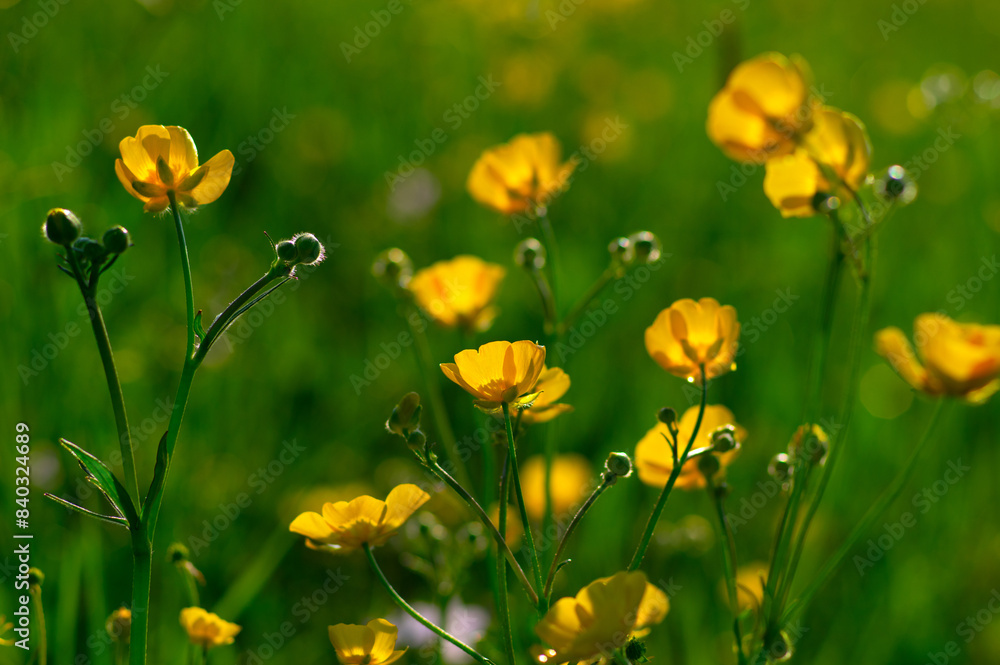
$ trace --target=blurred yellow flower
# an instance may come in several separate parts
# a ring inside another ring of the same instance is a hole
[[[192,644],[207,649],[232,644],[236,635],[242,630],[241,626],[223,620],[215,614],[198,607],[190,607],[181,610],[180,617],[180,622],[186,631]]]
[[[735,369],[734,359],[736,354],[740,330],[735,308],[721,305],[714,298],[703,298],[699,301],[688,299],[677,300],[668,308],[661,311],[653,324],[645,330],[645,342],[648,353],[664,369],[676,376],[700,383],[700,366],[705,365],[706,379],[711,379]]]
[[[321,514],[314,512],[306,512],[296,517],[289,527],[290,531],[306,536],[309,548],[346,553],[354,551],[363,545],[380,546],[395,534],[405,521],[411,517],[431,497],[414,484],[403,484],[393,488],[384,502],[367,495],[350,500],[324,504]]]
[[[131,615],[131,610],[125,607],[120,607],[111,614],[106,621],[105,628],[110,638],[115,642],[126,645],[130,643]]]
[[[892,327],[881,330],[875,336],[876,351],[888,360],[897,373],[913,387],[931,396],[949,395],[959,397],[973,404],[983,403],[1000,388],[1000,326],[958,323],[941,314],[927,313],[917,317],[914,325],[916,349],[923,364],[917,359],[908,340],[900,329]]]
[[[562,414],[573,410],[572,405],[555,403],[568,391],[570,384],[570,377],[560,368],[550,368],[543,366],[543,369],[532,391],[539,394],[530,407],[522,411],[521,422],[525,424],[533,424],[547,422]]]
[[[798,139],[811,126],[813,101],[810,95],[808,66],[796,55],[790,59],[778,53],[771,52],[762,54],[740,64],[731,72],[725,85],[710,102],[706,127],[709,138],[729,156],[737,161],[763,163],[769,157],[790,152]]]
[[[12,646],[16,643],[14,639],[5,639],[1,636],[13,628],[13,624],[6,621],[6,615],[0,615],[0,646]]]
[[[508,504],[507,522],[504,537],[505,541],[512,551],[516,551],[520,544],[523,533],[523,527],[516,507]],[[499,527],[499,503],[494,503],[490,509],[489,516],[494,526]]]
[[[486,150],[474,164],[467,180],[467,188],[471,196],[480,203],[493,208],[504,214],[532,211],[538,207],[548,205],[549,201],[564,190],[576,165],[574,160],[561,163],[561,148],[556,138],[548,132],[535,134],[519,134],[509,142]]]
[[[573,598],[562,598],[553,605],[535,628],[535,633],[556,652],[546,661],[555,665],[575,661],[587,662],[624,646],[633,632],[661,622],[669,610],[669,600],[664,592],[648,582],[643,572],[619,572],[613,576],[596,580],[584,588]]]
[[[579,507],[593,488],[595,483],[595,478],[590,463],[584,456],[577,454],[557,455],[553,461],[550,482],[553,513],[558,518],[567,514]],[[521,466],[520,473],[525,509],[531,519],[540,521],[544,517],[546,499],[545,494],[545,459],[543,455],[529,457]]]
[[[480,346],[478,350],[468,349],[456,354],[453,363],[442,363],[440,367],[446,376],[476,398],[475,405],[486,412],[496,412],[504,402],[516,409],[530,405],[537,396],[533,389],[544,367],[545,347],[530,341],[519,341],[512,343],[504,341],[496,341]]]
[[[752,562],[738,568],[736,572],[737,596],[740,611],[748,609],[756,609],[760,607],[763,601],[764,589],[770,566],[764,562]],[[727,594],[725,582],[723,581],[720,588],[723,596]]]
[[[489,328],[498,310],[492,305],[498,288],[506,272],[502,266],[485,262],[475,256],[463,255],[450,260],[438,262],[416,273],[410,281],[408,287],[420,307],[439,324],[449,327],[457,326],[470,331],[484,331]]]
[[[673,455],[668,442],[669,431],[666,424],[659,422],[638,443],[635,450],[634,461],[641,481],[655,487],[664,487],[673,469]],[[734,426],[736,443],[742,444],[747,436],[746,430],[736,422],[732,412],[723,405],[707,405],[693,449],[711,446],[712,433],[719,428],[728,425]],[[675,484],[677,488],[687,490],[701,489],[706,486],[705,478],[698,468],[698,458],[685,462]],[[700,407],[695,406],[688,409],[681,417],[678,423],[678,456],[682,453],[693,432]],[[724,473],[726,468],[739,452],[739,446],[725,453],[713,453],[720,463],[720,473]]]
[[[169,207],[168,193],[173,192],[179,206],[192,208],[215,201],[228,186],[235,159],[229,150],[222,151],[200,166],[195,145],[186,129],[174,126],[143,125],[139,128],[135,137],[127,137],[120,142],[121,158],[116,160],[115,169],[119,179],[129,193],[145,203],[145,212],[161,212]]]
[[[386,665],[399,659],[407,650],[394,650],[397,638],[397,627],[385,619],[374,619],[366,625],[338,624],[328,628],[330,640],[336,651],[338,661],[344,665]]]
[[[793,153],[773,158],[767,161],[764,182],[765,194],[784,217],[808,217],[816,214],[814,203],[817,193],[836,195],[846,199],[851,199],[867,175],[870,163],[871,145],[863,124],[853,115],[828,107],[822,107],[815,112],[813,127]],[[836,179],[830,183],[830,175]]]

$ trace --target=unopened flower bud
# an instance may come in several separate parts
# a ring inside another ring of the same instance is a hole
[[[661,247],[660,242],[656,235],[647,231],[641,231],[629,236],[630,250],[626,258],[629,263],[633,262],[639,265],[656,262],[661,258]]]
[[[101,243],[88,237],[80,237],[73,243],[72,248],[84,256],[89,262],[96,263],[102,261],[106,254],[105,249]]]
[[[627,644],[625,648],[625,655],[629,663],[640,663],[646,661],[646,644],[638,639],[632,638]]]
[[[916,197],[918,192],[916,183],[903,167],[898,165],[893,165],[888,168],[885,173],[875,179],[874,188],[877,195],[882,199],[904,205],[911,203]]]
[[[175,564],[189,560],[190,555],[187,547],[180,543],[173,543],[168,547],[167,554],[168,561]]]
[[[398,248],[391,248],[384,251],[377,256],[372,266],[372,274],[387,286],[393,288],[406,288],[413,274],[413,265],[409,256],[402,250]]]
[[[768,467],[768,472],[778,483],[785,484],[790,480],[793,470],[789,455],[781,453],[773,457]]]
[[[625,452],[611,452],[608,457],[605,464],[605,468],[607,472],[617,477],[627,478],[631,475],[633,466],[630,458]]]
[[[630,253],[631,243],[628,237],[619,237],[612,240],[608,246],[608,251],[611,257],[611,260],[614,265],[621,265],[626,262],[626,258]]]
[[[44,583],[45,577],[44,573],[38,568],[33,567],[28,570],[28,575],[27,579],[29,586],[33,587],[37,586],[40,587]]]
[[[128,249],[132,244],[129,232],[123,226],[114,226],[105,231],[102,237],[102,242],[108,253],[117,255],[122,253]]]
[[[415,452],[421,452],[424,450],[426,443],[426,436],[419,429],[409,432],[406,438],[407,446]]]
[[[668,428],[672,429],[676,426],[677,420],[677,413],[672,407],[664,407],[659,410],[657,416],[659,421],[668,426]]]
[[[710,478],[715,476],[721,468],[721,465],[718,459],[711,453],[706,453],[698,457],[697,465],[700,472],[705,476]]]
[[[775,662],[785,662],[791,659],[793,653],[793,649],[791,641],[785,631],[781,631],[778,636],[771,641],[767,646],[767,652],[769,659]]]
[[[301,233],[292,238],[297,252],[297,262],[304,265],[315,265],[323,261],[325,257],[325,251],[323,246],[314,234],[308,233]]]
[[[515,249],[514,256],[515,263],[519,266],[527,270],[540,270],[545,266],[546,260],[546,252],[544,247],[536,238],[528,238],[518,243]]]
[[[52,243],[63,246],[70,246],[82,234],[82,224],[73,212],[67,209],[56,208],[49,211],[43,228],[46,238]]]
[[[290,240],[282,240],[275,245],[275,251],[278,258],[287,264],[291,265],[297,262],[299,255],[295,243]]]
[[[394,408],[386,424],[387,430],[404,438],[408,437],[409,433],[419,428],[421,409],[419,394],[411,392],[406,394]]]
[[[714,451],[720,453],[728,452],[738,447],[738,443],[735,437],[735,427],[731,425],[725,425],[715,430],[711,435],[712,446]]]
[[[121,607],[113,612],[107,619],[105,627],[110,638],[117,643],[126,645],[130,643],[131,615],[131,611],[125,607]]]

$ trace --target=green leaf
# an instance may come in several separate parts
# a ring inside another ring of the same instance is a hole
[[[199,309],[195,316],[194,321],[194,331],[200,341],[204,339],[206,334],[202,324],[203,316],[203,311]]]
[[[122,517],[106,515],[92,511],[54,495],[50,493],[45,493],[44,496],[65,507],[85,515],[99,519],[125,528],[129,528],[128,521]]]
[[[165,432],[161,438],[157,451],[157,457],[153,477],[148,494],[147,494],[143,504],[143,514],[148,515],[156,513],[153,506],[158,504],[161,497],[169,460],[166,448],[166,441],[168,432]]]
[[[87,479],[99,489],[118,514],[125,519],[131,528],[138,528],[140,522],[131,499],[123,485],[103,462],[77,445],[65,439],[60,439],[60,444],[70,452],[77,460],[87,475]]]

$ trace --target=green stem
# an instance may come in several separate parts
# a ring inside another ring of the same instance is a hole
[[[836,221],[831,221],[832,230],[831,253],[826,279],[823,290],[821,314],[818,333],[810,364],[807,397],[803,406],[803,422],[808,424],[813,422],[817,416],[820,406],[822,388],[827,370],[829,351],[839,280],[844,262],[844,256],[841,250],[839,229]]]
[[[392,586],[377,563],[370,546],[365,542],[363,548],[370,564],[380,582],[396,603],[402,609],[424,626],[440,637],[450,642],[465,652],[478,662],[488,665],[494,665],[491,661],[473,649],[426,618],[406,602]]]
[[[410,304],[408,308],[410,315],[406,317],[415,341],[415,349],[417,354],[418,366],[427,388],[429,399],[435,422],[439,431],[446,455],[455,475],[463,486],[472,486],[471,478],[458,450],[455,437],[441,391],[439,378],[440,370],[436,374],[431,349],[424,328],[413,323],[414,320],[421,320],[418,310]]]
[[[508,545],[504,536],[475,499],[460,483],[451,476],[433,459],[427,463],[430,470],[453,489],[466,503],[470,507],[494,538],[500,550],[508,560],[533,604],[537,606],[539,601],[538,596]]]
[[[734,621],[733,626],[735,645],[740,663],[744,663],[746,658],[743,652],[742,638],[739,621],[739,607],[736,574],[738,563],[737,551],[734,536],[726,518],[723,494],[715,484],[710,476],[705,477],[709,493],[713,501],[719,527],[725,541],[723,552],[724,571],[731,612]]]
[[[695,426],[685,449],[672,469],[668,479],[647,522],[644,532],[628,568],[629,572],[637,570],[641,564],[667,500],[682,469],[687,460],[701,426],[707,403],[707,384],[705,368],[702,364],[700,368],[701,398],[699,411]]]
[[[551,598],[552,589],[556,574],[559,568],[559,562],[569,538],[583,517],[596,502],[603,492],[617,481],[617,476],[609,474],[604,476],[603,482],[596,488],[578,510],[568,525],[559,542],[550,566],[544,588],[543,595],[547,600]]]
[[[497,556],[498,612],[504,637],[504,647],[509,665],[515,665],[516,662],[511,623],[507,577],[506,571],[507,565],[505,558]],[[508,503],[510,491],[510,459],[508,455],[505,459],[503,471],[501,472],[498,522],[499,533],[506,533],[508,513]],[[528,528],[527,523],[524,528]]]
[[[46,622],[44,612],[42,596],[42,590],[40,585],[33,584],[30,589],[34,602],[34,607],[36,614],[36,625],[38,629],[38,637],[37,641],[38,647],[37,654],[38,658],[37,665],[46,665],[47,661],[47,639]]]
[[[535,579],[535,588],[542,590],[543,586],[542,574],[535,546],[530,522],[526,510],[520,482],[509,404],[503,401],[502,406],[506,429],[508,445],[508,456],[513,484],[522,522],[524,526],[525,541],[528,547]],[[538,609],[541,615],[547,611],[547,603],[543,593],[538,598]]]
[[[200,365],[211,348],[217,340],[251,302],[254,297],[275,280],[289,277],[290,269],[282,263],[274,266],[264,275],[249,287],[227,306],[225,310],[213,321],[193,356],[196,363]]]
[[[550,336],[554,334],[559,326],[558,315],[556,309],[552,287],[544,271],[536,268],[531,268],[530,274],[538,292],[543,308],[544,324],[543,329],[546,335]]]
[[[841,545],[822,568],[816,577],[806,588],[798,599],[782,617],[782,623],[791,619],[794,613],[801,613],[808,605],[814,595],[823,585],[838,565],[867,533],[874,523],[898,497],[911,477],[921,454],[936,427],[945,402],[940,398],[936,404],[924,433],[913,450],[906,464]]]
[[[553,304],[557,301],[558,272],[560,260],[558,247],[552,227],[548,217],[547,210],[543,209],[543,213],[539,215],[538,221],[542,234],[547,253]]]
[[[141,504],[131,436],[123,394],[115,363],[108,333],[100,307],[96,301],[96,275],[90,284],[84,278],[77,259],[73,250],[68,250],[68,259],[81,290],[92,326],[103,367],[113,409],[121,454],[126,487],[135,505]]]
[[[145,665],[147,652],[148,622],[152,559],[151,550],[144,531],[140,528],[140,532],[133,532],[133,578],[129,658],[130,665]]]
[[[585,294],[577,302],[570,311],[557,326],[557,333],[560,335],[565,334],[579,318],[590,304],[616,275],[616,270],[609,266],[591,286]]]
[[[186,308],[187,318],[187,351],[184,359],[190,359],[193,355],[195,347],[195,338],[194,323],[195,319],[193,289],[193,284],[188,249],[184,232],[183,223],[179,207],[174,193],[170,191],[168,196],[178,238],[181,262],[185,285]]]

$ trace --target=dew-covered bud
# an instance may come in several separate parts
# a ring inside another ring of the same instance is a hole
[[[43,227],[43,231],[47,239],[52,243],[63,246],[69,246],[80,237],[82,230],[82,224],[73,212],[67,209],[56,208],[49,211]]]
[[[519,243],[515,248],[514,257],[516,265],[530,271],[536,270],[540,270],[546,265],[546,252],[544,247],[536,238],[527,238]]]
[[[275,245],[275,251],[278,258],[279,259],[289,265],[293,265],[297,262],[299,255],[295,243],[290,240],[282,240]]]
[[[738,447],[738,443],[735,436],[735,427],[731,425],[726,425],[717,429],[711,433],[711,437],[712,447],[714,452],[723,453],[731,451]]]
[[[122,226],[114,226],[105,231],[102,237],[102,242],[108,253],[117,255],[122,253],[128,249],[132,244],[129,232]]]
[[[663,407],[658,411],[657,417],[660,422],[668,426],[668,428],[673,429],[676,427],[677,419],[677,413],[672,407]]]
[[[641,231],[633,234],[629,237],[630,249],[626,257],[627,262],[641,265],[658,261],[661,256],[661,245],[659,240],[655,234],[647,231]]]
[[[297,254],[297,263],[305,265],[316,265],[323,261],[325,257],[325,251],[323,246],[314,234],[308,233],[304,233],[296,235],[292,238]]]
[[[129,644],[130,640],[131,618],[131,611],[125,607],[121,607],[113,612],[106,621],[105,627],[109,636],[114,642],[125,645]]]
[[[915,199],[918,193],[917,184],[904,168],[898,165],[893,165],[888,168],[885,173],[875,179],[874,186],[875,193],[884,201],[897,203],[901,205],[907,205]]]
[[[402,250],[398,248],[391,248],[384,251],[377,256],[372,266],[372,274],[387,286],[393,288],[407,288],[409,282],[413,275],[413,265],[409,256]]]
[[[625,452],[611,452],[608,457],[605,464],[605,468],[608,473],[616,477],[628,478],[631,475],[633,466],[630,458]]]

